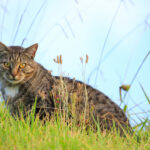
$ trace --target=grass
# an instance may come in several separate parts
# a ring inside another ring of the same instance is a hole
[[[107,135],[98,131],[96,133],[91,130],[90,129],[87,135],[87,131],[82,127],[78,127],[75,125],[67,125],[64,121],[60,119],[53,121],[49,121],[44,124],[37,118],[32,122],[29,118],[25,120],[23,119],[15,119],[10,115],[8,110],[2,105],[0,107],[0,149],[3,150],[12,149],[16,150],[21,149],[21,150],[28,149],[56,149],[60,150],[64,149],[65,150],[70,149],[68,150],[76,149],[74,150],[81,149],[93,149],[91,150],[98,149],[110,150],[123,149],[121,150],[128,149],[150,149],[150,131],[146,130],[140,130],[137,134],[140,138],[140,143],[137,139],[136,135],[131,136],[127,136],[126,138],[121,137],[116,133],[112,132]]]

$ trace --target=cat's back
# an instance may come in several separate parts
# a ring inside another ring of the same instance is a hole
[[[88,109],[87,108],[87,113],[93,117],[100,123],[101,129],[112,129],[114,122],[118,129],[119,127],[122,133],[123,132],[122,127],[125,128],[131,128],[130,124],[123,110],[107,96],[103,93],[96,89],[95,89],[92,87],[74,79],[64,78],[66,77],[61,78],[57,76],[55,78],[54,76],[55,82],[55,86],[58,88],[61,84],[61,88],[62,86],[68,94],[70,103],[73,99],[74,98],[76,102],[77,111],[78,116],[80,116],[85,109],[86,105],[87,105]]]

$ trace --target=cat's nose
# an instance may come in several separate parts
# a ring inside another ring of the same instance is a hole
[[[14,79],[17,75],[18,71],[15,69],[13,69],[11,75],[12,73],[12,75]]]

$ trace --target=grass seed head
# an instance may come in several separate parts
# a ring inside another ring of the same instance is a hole
[[[86,62],[85,62],[87,65],[89,58],[87,54],[86,53]]]
[[[62,64],[62,55],[60,55],[60,64]]]

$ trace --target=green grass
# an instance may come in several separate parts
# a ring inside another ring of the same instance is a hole
[[[65,149],[63,150],[72,149],[76,150],[78,149],[82,150],[83,149],[90,150],[90,149],[94,150],[98,149],[105,150],[113,150],[120,149],[118,150],[139,149],[150,149],[150,131],[146,131],[142,130],[143,131],[138,132],[138,134],[140,138],[140,142],[137,141],[136,135],[130,136],[125,137],[127,138],[120,137],[117,133],[111,132],[111,133],[107,135],[104,133],[98,132],[94,133],[91,129],[88,133],[82,128],[80,128],[74,125],[70,126],[71,125],[66,125],[62,120],[46,122],[44,126],[41,121],[38,120],[38,118],[33,122],[28,119],[26,121],[23,119],[16,119],[16,120],[11,116],[6,108],[5,109],[3,105],[0,106],[0,150],[7,149],[12,149],[16,150],[21,149],[21,150],[26,149],[32,150],[37,149],[45,150],[46,149],[56,149],[60,150]]]

